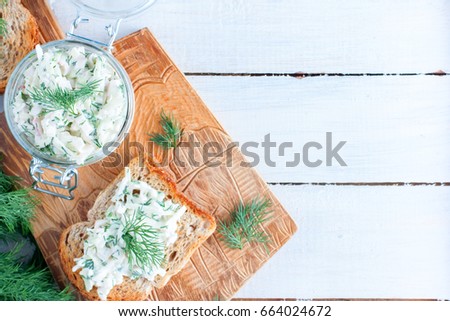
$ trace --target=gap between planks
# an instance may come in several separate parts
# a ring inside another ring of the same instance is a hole
[[[269,185],[294,186],[308,185],[313,186],[450,186],[450,182],[336,182],[278,182],[265,182]]]
[[[218,72],[184,72],[185,76],[207,76],[230,77],[291,77],[295,78],[328,77],[367,77],[365,76],[374,77],[382,77],[401,76],[405,77],[414,76],[446,76],[450,74],[439,70],[439,71],[426,73],[305,73],[301,72],[289,73],[252,73],[238,72],[234,73],[224,72],[226,73]]]
[[[297,298],[234,298],[230,301],[449,301],[447,300],[443,300],[431,298],[315,298],[311,299]]]

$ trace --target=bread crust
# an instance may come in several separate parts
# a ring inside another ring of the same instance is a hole
[[[77,270],[77,272],[72,272],[72,267],[76,265],[74,259],[83,255],[83,249],[79,246],[75,248],[71,246],[76,244],[70,244],[65,243],[76,236],[72,233],[85,233],[86,228],[92,227],[94,222],[79,222],[64,230],[61,236],[60,241],[59,252],[62,268],[71,283],[86,300],[99,301],[100,299],[95,288],[90,291],[85,290],[84,281]],[[124,277],[124,282],[115,286],[110,292],[107,299],[109,300],[118,301],[124,300],[135,301],[145,300],[148,296],[148,291],[144,291],[136,284],[137,280],[132,280],[127,277]],[[69,249],[74,249],[74,251],[69,251]]]
[[[140,174],[147,173],[146,179],[156,177],[168,196],[169,196],[176,202],[185,206],[189,215],[195,216],[196,222],[203,222],[198,231],[203,231],[187,244],[183,244],[186,228],[180,221],[177,231],[179,236],[175,244],[168,248],[166,252],[166,257],[175,249],[182,244],[183,248],[182,257],[176,257],[174,264],[169,269],[165,276],[157,278],[152,283],[142,278],[135,280],[125,277],[123,282],[113,287],[106,300],[112,300],[116,301],[125,300],[130,300],[134,301],[147,299],[153,287],[160,288],[164,286],[170,279],[174,275],[180,271],[189,260],[192,255],[197,249],[214,231],[216,226],[215,219],[210,215],[198,208],[183,194],[177,190],[176,185],[171,179],[170,176],[161,169],[156,167],[147,159],[144,164],[144,169]],[[69,280],[85,299],[90,300],[100,300],[95,287],[89,292],[85,290],[84,282],[79,273],[79,271],[73,272],[72,269],[75,264],[74,259],[83,256],[83,242],[86,237],[85,229],[93,226],[95,220],[103,218],[101,215],[111,204],[110,197],[114,193],[118,183],[124,176],[124,169],[98,196],[92,208],[88,213],[88,222],[80,222],[66,228],[61,235],[59,243],[59,252],[62,268]],[[132,174],[136,175],[139,167],[139,159],[133,159],[128,166],[131,170]],[[184,214],[181,219],[188,214]]]
[[[0,37],[0,94],[4,93],[7,82],[14,68],[39,42],[38,26],[35,19],[31,14],[20,2],[20,0],[9,0],[7,4],[0,8],[1,15],[7,22],[9,27],[6,37]]]

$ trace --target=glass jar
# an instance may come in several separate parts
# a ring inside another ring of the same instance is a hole
[[[74,47],[83,47],[87,54],[93,53],[103,58],[116,73],[124,85],[124,93],[126,104],[126,117],[114,140],[103,146],[94,153],[81,165],[68,158],[53,156],[42,151],[33,143],[25,132],[14,120],[13,107],[16,97],[24,83],[24,72],[38,60],[36,49],[29,53],[16,67],[10,77],[4,94],[4,111],[9,128],[17,141],[32,157],[29,170],[33,183],[33,188],[38,191],[69,200],[74,198],[74,191],[78,184],[78,173],[77,168],[90,165],[99,161],[106,157],[116,149],[124,139],[128,133],[133,120],[135,106],[133,89],[131,81],[125,70],[111,53],[112,46],[117,34],[121,21],[126,18],[141,12],[153,4],[156,0],[107,0],[71,0],[78,7],[78,14],[65,40],[53,41],[41,46],[42,50],[58,49],[69,50]],[[77,35],[75,31],[81,22],[89,22],[85,14],[115,20],[113,24],[106,27],[109,37],[109,41],[104,43]],[[53,177],[54,181],[47,178]],[[49,186],[53,187],[52,191]]]

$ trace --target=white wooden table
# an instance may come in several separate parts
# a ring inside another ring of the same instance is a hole
[[[418,298],[450,299],[450,78],[442,72],[450,71],[450,3],[445,0],[414,1],[406,0],[339,1],[327,0],[159,0],[147,12],[122,24],[120,37],[143,27],[149,27],[213,112],[235,140],[261,142],[268,132],[277,143],[291,141],[298,152],[309,141],[325,142],[326,132],[332,132],[334,141],[347,141],[340,154],[348,166],[288,167],[284,164],[292,155],[272,157],[278,163],[275,168],[260,163],[257,168],[298,224],[299,233],[236,295],[241,298]],[[67,0],[55,0],[53,6],[64,30],[68,29],[76,11]],[[89,34],[102,38],[102,21],[84,26]],[[323,155],[318,151],[310,157]]]

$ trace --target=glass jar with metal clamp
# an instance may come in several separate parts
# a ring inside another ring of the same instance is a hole
[[[79,183],[77,168],[98,162],[106,157],[118,147],[129,131],[133,120],[135,104],[132,84],[125,70],[110,52],[122,21],[143,11],[153,4],[156,0],[72,0],[78,9],[78,13],[71,26],[66,39],[47,43],[30,52],[16,67],[11,76],[7,85],[4,98],[4,107],[8,126],[17,142],[32,156],[29,170],[35,190],[69,200],[74,199],[74,191]],[[89,23],[89,17],[113,20],[106,28],[109,39],[103,42],[79,35],[77,31],[83,23]]]

